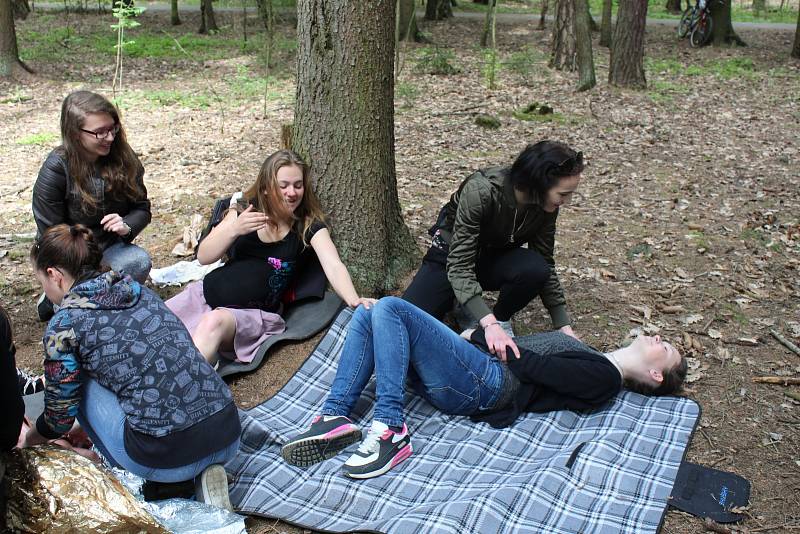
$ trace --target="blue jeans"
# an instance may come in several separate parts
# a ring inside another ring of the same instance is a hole
[[[148,253],[142,248],[132,244],[126,243],[120,240],[103,251],[103,260],[113,270],[117,272],[124,272],[140,283],[144,283],[146,280],[152,267],[152,262]]]
[[[352,318],[330,393],[322,409],[322,415],[349,415],[373,373],[376,377],[376,403],[373,418],[390,426],[401,427],[404,421],[403,402],[407,375],[418,393],[439,410],[448,414],[467,415],[493,408],[501,394],[503,379],[503,363],[469,343],[436,319],[408,302],[396,297],[384,297],[369,310],[361,306],[357,308]]]
[[[82,398],[78,415],[78,420],[97,448],[113,466],[125,469],[147,480],[159,482],[179,482],[191,480],[209,466],[215,464],[223,464],[235,457],[239,447],[239,439],[230,445],[196,462],[183,466],[172,468],[155,468],[139,464],[128,456],[124,444],[124,433],[126,417],[115,394],[92,379],[85,379],[82,384]],[[188,449],[192,444],[185,444]]]

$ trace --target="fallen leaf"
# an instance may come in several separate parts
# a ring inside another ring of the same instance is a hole
[[[662,306],[658,306],[658,309],[663,313],[667,314],[671,314],[680,312],[685,311],[684,307],[680,305],[666,305]]]
[[[691,278],[691,277],[686,271],[679,267],[675,268],[675,272],[680,278],[687,279]]]
[[[709,328],[707,332],[708,336],[713,339],[721,339],[723,334],[719,331],[715,329],[711,328]]]
[[[645,319],[648,320],[651,318],[652,312],[651,308],[647,306],[646,305],[642,306],[631,305],[631,308],[637,311],[642,314]]]
[[[692,314],[682,318],[678,320],[686,326],[700,322],[703,318],[702,314]]]

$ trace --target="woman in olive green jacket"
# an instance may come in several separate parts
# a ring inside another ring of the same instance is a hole
[[[556,274],[553,256],[556,222],[560,206],[568,204],[579,183],[583,165],[583,155],[560,142],[542,141],[525,148],[510,168],[495,167],[476,172],[465,180],[440,212],[437,222],[430,230],[432,244],[417,274],[402,297],[439,319],[452,308],[454,299],[476,319],[486,332],[487,345],[493,353],[497,350],[505,360],[506,345],[518,355],[518,350],[512,339],[510,318],[539,294],[550,315],[555,328],[573,336],[563,290]],[[493,310],[489,308],[482,296],[483,290],[498,290],[499,296]]]

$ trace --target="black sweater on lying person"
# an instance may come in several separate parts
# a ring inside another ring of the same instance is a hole
[[[561,410],[584,410],[594,408],[605,403],[622,389],[622,376],[614,364],[603,354],[576,339],[557,331],[520,337],[515,339],[520,351],[520,359],[515,358],[513,352],[508,350],[507,367],[520,383],[511,403],[490,412],[476,414],[471,417],[473,421],[484,421],[496,428],[509,427],[522,412],[545,412]],[[476,329],[470,340],[484,350],[488,350],[483,330]]]

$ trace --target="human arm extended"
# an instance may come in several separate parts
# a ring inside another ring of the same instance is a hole
[[[317,256],[327,278],[336,293],[351,307],[356,307],[362,303],[367,309],[374,303],[375,299],[359,297],[346,267],[341,260],[327,228],[321,228],[314,233],[310,240],[310,244]]]
[[[549,265],[551,270],[550,275],[540,293],[542,301],[551,317],[554,329],[561,329],[571,323],[567,310],[564,292],[555,269],[554,254],[556,226],[556,222],[558,211],[551,214],[546,212],[544,224],[534,236],[528,241],[528,248],[537,251]],[[575,337],[570,327],[569,332],[563,332]]]

